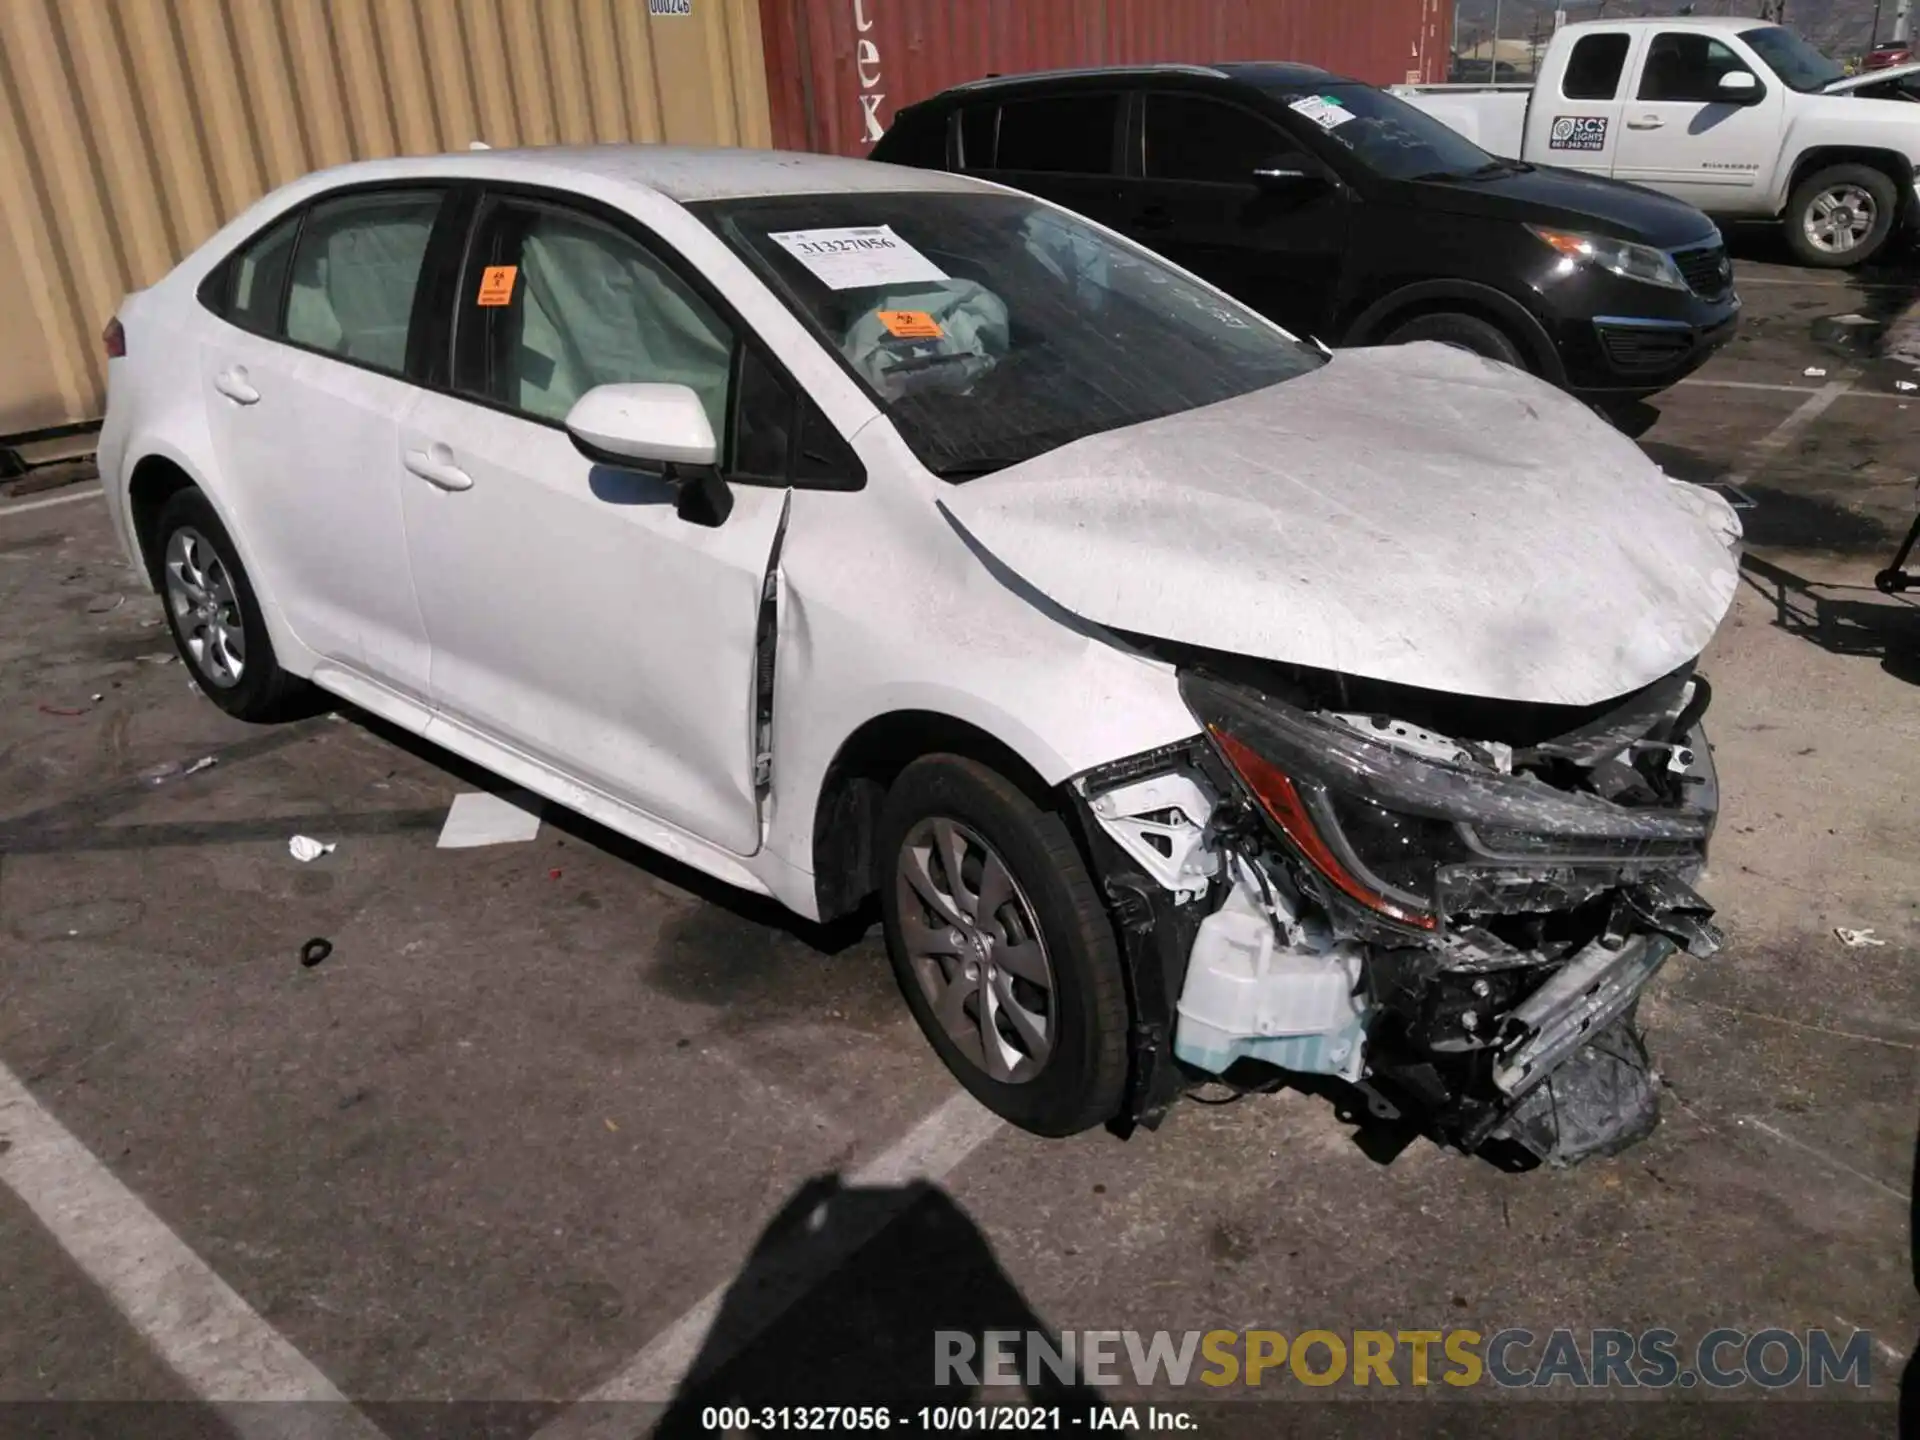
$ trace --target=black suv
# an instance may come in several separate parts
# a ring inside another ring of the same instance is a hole
[[[1631,399],[1658,392],[1697,368],[1734,333],[1739,305],[1721,236],[1705,215],[1685,203],[1624,183],[1494,157],[1426,113],[1377,88],[1294,63],[1234,63],[1208,67],[1175,65],[998,77],[957,87],[902,111],[871,154],[874,160],[977,174],[1052,199],[1156,250],[1300,334],[1341,346],[1437,339],[1524,367],[1592,402]]]

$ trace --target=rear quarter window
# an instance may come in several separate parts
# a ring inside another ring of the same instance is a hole
[[[883,162],[927,169],[943,169],[947,168],[946,115],[941,113],[906,113],[898,116],[872,152],[872,158]]]

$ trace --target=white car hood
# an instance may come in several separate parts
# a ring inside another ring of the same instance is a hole
[[[1090,438],[950,489],[942,500],[952,518],[994,557],[1061,606],[1103,626],[1203,647],[1447,692],[1507,700],[1585,705],[1622,695],[1698,655],[1727,611],[1737,584],[1738,517],[1719,495],[1669,480],[1625,437],[1581,405],[1521,372],[1436,344],[1348,351],[1307,375],[1233,400]]]

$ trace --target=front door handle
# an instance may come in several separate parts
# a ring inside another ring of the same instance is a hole
[[[455,463],[451,449],[443,443],[435,442],[425,450],[409,450],[404,453],[404,464],[410,472],[446,491],[465,491],[473,486],[473,478]]]
[[[214,387],[223,395],[240,405],[253,405],[261,399],[260,392],[249,383],[246,367],[234,365],[218,373],[213,380]]]
[[[1627,120],[1627,127],[1636,130],[1650,130],[1663,128],[1665,121],[1656,115],[1645,115]]]

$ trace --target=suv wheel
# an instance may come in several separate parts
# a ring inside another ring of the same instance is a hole
[[[1426,340],[1435,341],[1525,370],[1531,369],[1518,346],[1505,332],[1495,325],[1476,316],[1457,312],[1441,312],[1419,316],[1386,335],[1382,343],[1394,345]]]
[[[886,798],[880,828],[883,918],[890,959],[910,1010],[942,1060],[972,1095],[1003,1118],[1036,1134],[1064,1137],[1109,1120],[1121,1102],[1126,1075],[1127,1005],[1113,927],[1071,833],[1059,815],[1039,808],[1018,786],[983,764],[955,755],[923,757],[903,771]]]

